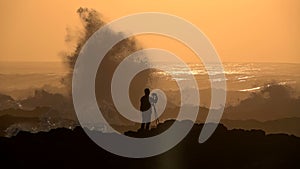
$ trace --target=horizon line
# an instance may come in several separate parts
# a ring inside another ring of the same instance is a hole
[[[300,62],[284,62],[272,61],[274,62],[270,61],[225,61],[221,63],[267,63],[265,64],[270,63],[275,64],[273,63],[282,64],[300,64]],[[67,64],[67,61],[51,60],[50,61],[36,60],[29,61],[25,60],[0,60],[0,62],[7,62],[5,63],[9,62],[11,63],[16,62],[21,63],[19,62],[30,63],[52,63],[50,62],[62,63],[66,62]],[[165,63],[169,61],[152,61],[153,63],[158,62]],[[188,63],[194,63],[192,62],[185,62]]]

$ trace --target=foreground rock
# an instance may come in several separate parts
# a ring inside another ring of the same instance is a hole
[[[88,137],[84,132],[82,128],[78,127],[73,130],[65,129],[56,129],[49,132],[42,132],[34,134],[26,132],[20,132],[17,136],[10,138],[0,138],[1,164],[1,168],[90,168],[94,167],[99,168],[128,168],[132,169],[151,168],[151,169],[168,168],[174,169],[179,168],[259,168],[299,168],[300,152],[300,139],[294,136],[282,134],[265,135],[265,132],[258,130],[247,131],[243,130],[228,130],[222,125],[219,126],[214,134],[208,141],[203,144],[197,142],[202,125],[195,124],[188,136],[180,143],[172,149],[165,153],[158,156],[142,159],[130,159],[114,155],[100,148],[92,141]],[[124,134],[133,137],[147,137],[155,135],[167,129],[174,121],[167,121],[148,132],[137,132],[131,131]],[[185,121],[180,123],[185,126]],[[99,133],[105,135],[111,134]]]

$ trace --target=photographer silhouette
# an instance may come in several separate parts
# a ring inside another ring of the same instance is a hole
[[[140,102],[141,102],[140,106],[140,110],[142,114],[142,117],[141,130],[145,130],[144,129],[148,130],[150,129],[151,117],[152,111],[152,107],[151,107],[152,105],[154,110],[155,116],[155,122],[157,126],[159,122],[159,118],[158,120],[157,115],[155,104],[157,103],[158,99],[158,97],[156,93],[152,93],[150,98],[150,90],[149,88],[145,88],[144,91],[145,95],[141,97]]]
[[[141,97],[140,102],[141,102],[140,106],[140,110],[142,114],[142,117],[141,130],[145,130],[143,129],[149,130],[150,126],[151,118],[152,109],[151,111],[151,105],[150,101],[151,101],[149,96],[150,94],[150,90],[151,89],[148,88],[144,89],[144,91],[145,95]],[[145,125],[146,123],[146,127],[145,129]]]

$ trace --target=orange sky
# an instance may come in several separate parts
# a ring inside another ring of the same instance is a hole
[[[138,12],[164,12],[179,16],[188,20],[200,28],[209,38],[216,48],[223,62],[300,62],[300,1],[296,0],[244,0],[242,1],[232,0],[191,1],[183,0],[95,0],[91,1],[87,0],[70,0],[66,1],[56,0],[12,0],[8,1],[0,1],[0,15],[1,19],[0,36],[0,61],[61,61],[60,52],[68,48],[64,41],[67,27],[73,28],[79,26],[79,22],[77,16],[76,11],[80,6],[93,8],[100,12],[107,22],[118,18],[122,16]],[[192,53],[181,44],[171,39],[146,35],[138,38],[145,47],[153,47],[164,48],[182,56],[188,56]]]

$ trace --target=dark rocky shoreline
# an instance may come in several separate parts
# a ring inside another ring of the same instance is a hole
[[[250,130],[250,131],[238,129],[229,130],[220,124],[214,134],[207,142],[200,144],[197,141],[203,124],[195,124],[187,137],[172,149],[160,155],[153,157],[141,159],[133,159],[121,157],[110,153],[97,146],[84,132],[80,126],[72,130],[63,128],[58,129],[54,129],[48,132],[31,133],[27,132],[19,132],[18,135],[10,138],[0,137],[1,165],[4,168],[90,168],[94,167],[99,168],[128,168],[132,169],[139,168],[163,169],[168,168],[176,169],[177,168],[249,168],[299,168],[300,164],[300,138],[291,135],[283,134],[272,134],[266,135],[264,131],[260,130]],[[131,131],[124,133],[128,136],[135,137],[147,137],[155,135],[167,129],[174,121],[170,120],[159,125],[158,127],[147,132],[139,132]],[[98,133],[101,134],[109,134],[107,133]]]

